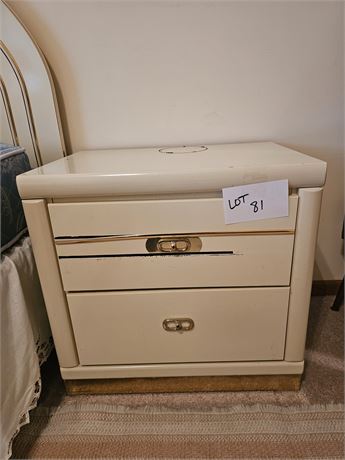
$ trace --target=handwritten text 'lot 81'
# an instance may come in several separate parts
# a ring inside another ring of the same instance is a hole
[[[250,201],[250,199],[245,199],[251,194],[247,193],[239,196],[233,200],[233,202],[230,201],[232,200],[228,200],[228,205],[230,210],[234,210],[235,208],[239,206],[244,205]],[[259,211],[264,209],[264,200],[254,200],[248,204],[252,206],[252,210],[255,214]]]

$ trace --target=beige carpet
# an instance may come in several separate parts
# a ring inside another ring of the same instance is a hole
[[[133,395],[66,396],[56,371],[56,364],[52,360],[47,367],[40,407],[31,412],[31,423],[23,428],[13,444],[13,458],[80,458],[145,459],[150,458],[165,459],[193,458],[282,459],[344,459],[343,438],[344,427],[343,418],[343,310],[335,313],[329,309],[332,298],[314,297],[312,303],[306,355],[307,364],[304,381],[300,392],[255,392]]]

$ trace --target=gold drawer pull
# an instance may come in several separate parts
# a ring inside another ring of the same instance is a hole
[[[162,252],[185,252],[189,250],[191,246],[191,242],[187,238],[185,239],[170,239],[172,240],[163,239],[159,240],[157,244],[157,249]]]
[[[166,331],[171,332],[176,332],[189,331],[193,329],[194,327],[194,322],[192,319],[188,318],[176,318],[174,319],[165,319],[163,322],[163,327]]]
[[[165,253],[177,253],[196,252],[200,252],[202,245],[201,239],[197,237],[191,237],[179,236],[173,237],[149,238],[146,243],[146,248],[148,252]]]

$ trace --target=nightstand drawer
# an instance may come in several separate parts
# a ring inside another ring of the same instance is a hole
[[[229,225],[224,224],[223,200],[219,198],[167,200],[124,201],[66,203],[54,203],[48,205],[54,237],[104,236],[109,235],[162,234],[216,232],[282,231],[294,231],[297,209],[298,197],[292,194],[289,198],[289,216],[275,219],[261,220]]]
[[[289,286],[294,235],[249,235],[247,236],[227,236],[211,238],[213,242],[200,240],[204,252],[168,253],[134,253],[126,255],[112,255],[60,257],[59,261],[65,291],[86,291],[129,289],[177,288],[200,287],[257,286]],[[181,242],[185,241],[182,237]]]
[[[284,356],[284,348],[289,288],[262,288],[260,289],[214,289],[118,292],[69,294],[68,299],[75,338],[81,365],[196,362],[229,361],[282,360]]]

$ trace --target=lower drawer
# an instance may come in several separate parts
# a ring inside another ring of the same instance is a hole
[[[277,360],[283,360],[289,293],[289,288],[268,288],[228,289],[198,289],[182,290],[85,293],[77,293],[67,294],[75,338],[81,365],[93,365],[163,363]],[[182,330],[175,330],[179,323]]]

